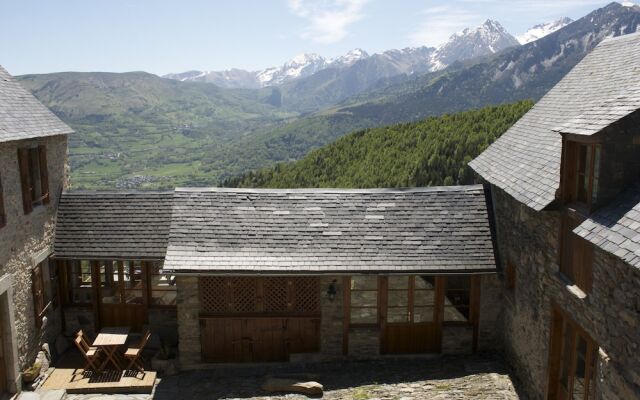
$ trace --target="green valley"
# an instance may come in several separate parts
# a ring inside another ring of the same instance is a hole
[[[362,130],[349,134],[326,146],[311,152],[301,160],[291,163],[280,163],[273,167],[250,172],[238,177],[226,180],[223,185],[235,187],[261,187],[284,188],[315,187],[365,188],[372,187],[403,187],[466,184],[474,183],[474,176],[466,164],[481,152],[513,124],[533,106],[533,101],[522,101],[514,103],[428,118],[423,121]]]

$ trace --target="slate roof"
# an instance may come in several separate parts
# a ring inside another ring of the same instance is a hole
[[[116,192],[99,192],[71,191],[62,193],[58,209],[54,245],[54,257],[59,258],[124,260],[161,259],[165,256],[170,223],[173,192],[128,191]]]
[[[408,189],[341,190],[337,189],[300,189],[296,190],[199,188],[176,189],[168,249],[164,265],[165,270],[188,273],[301,273],[432,272],[479,272],[496,271],[493,247],[483,186],[477,185],[462,187],[443,187]]]
[[[597,211],[572,231],[604,250],[620,258],[631,265],[640,268],[640,181],[625,191],[607,206]]]
[[[600,105],[623,94],[624,88],[640,86],[640,33],[637,33],[604,40],[579,63],[524,116],[486,150],[468,164],[485,179],[503,190],[519,201],[535,210],[541,210],[550,204],[555,198],[555,193],[559,186],[559,175],[561,152],[561,137],[554,129],[581,115],[590,115]]]
[[[0,65],[0,143],[11,141],[73,133],[72,129],[64,123],[17,82],[4,68]]]
[[[625,88],[622,94],[614,98],[592,106],[583,113],[554,130],[560,133],[590,136],[595,134],[619,120],[631,114],[640,109],[640,86],[633,88]]]

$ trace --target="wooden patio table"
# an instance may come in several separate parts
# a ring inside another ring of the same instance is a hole
[[[126,343],[130,327],[105,327],[99,333],[93,343],[93,345],[102,349],[107,356],[98,369],[101,372],[110,361],[117,371],[122,369],[120,357],[117,353],[118,348]]]

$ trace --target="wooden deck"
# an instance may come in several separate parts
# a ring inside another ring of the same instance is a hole
[[[144,374],[138,372],[136,377],[135,372],[113,371],[106,371],[101,374],[95,374],[90,371],[85,372],[81,369],[56,368],[41,387],[48,390],[59,389],[64,389],[69,393],[97,393],[112,394],[135,393],[143,393],[148,394],[152,393],[156,377],[156,372],[146,370]]]
[[[57,389],[64,389],[69,393],[89,393],[116,394],[139,393],[148,394],[152,393],[156,378],[156,371],[147,371],[148,365],[145,365],[145,373],[134,371],[120,371],[106,370],[100,374],[93,373],[92,371],[83,371],[84,360],[77,350],[73,349],[63,355],[62,359],[56,365],[55,369],[43,384],[42,388],[50,390]]]

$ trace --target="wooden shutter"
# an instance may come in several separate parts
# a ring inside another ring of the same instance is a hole
[[[6,225],[6,216],[4,206],[4,200],[2,184],[2,178],[0,175],[0,228]]]
[[[40,262],[32,271],[32,287],[34,302],[34,315],[36,323],[36,326],[40,327],[42,322],[42,314],[44,310],[45,306],[45,302],[44,285],[42,273],[42,265]]]
[[[46,146],[40,145],[38,148],[40,171],[42,200],[43,204],[48,204],[50,200],[49,190],[48,169],[46,150]]]
[[[18,158],[20,173],[21,186],[22,190],[23,208],[25,214],[29,214],[32,210],[32,191],[30,175],[29,154],[29,148],[18,148]]]

